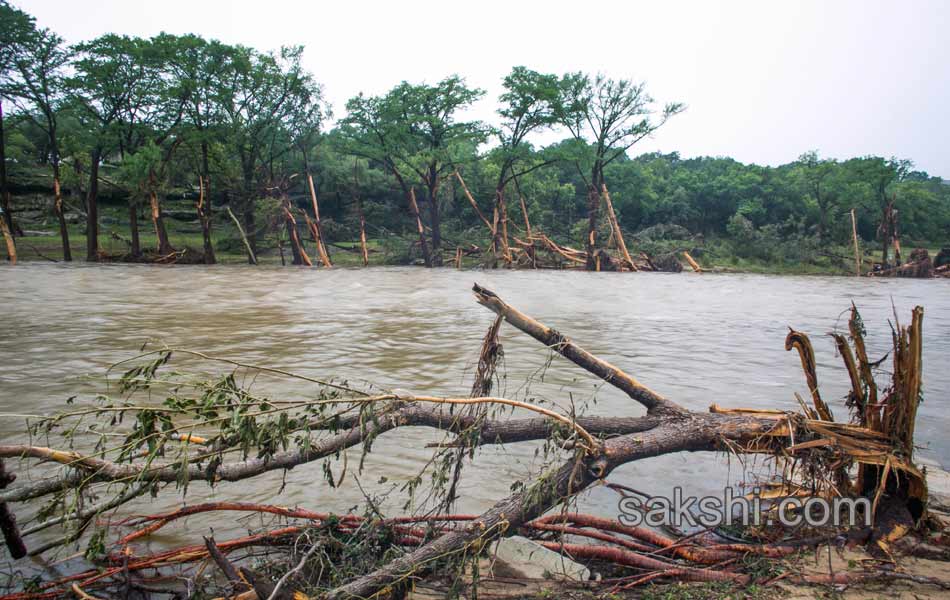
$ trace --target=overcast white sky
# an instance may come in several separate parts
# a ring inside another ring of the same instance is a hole
[[[379,94],[402,80],[433,82],[453,72],[465,76],[470,84],[487,90],[486,100],[473,111],[475,117],[491,120],[502,77],[516,64],[551,72],[581,70],[644,80],[657,101],[684,101],[689,109],[633,152],[677,150],[684,156],[728,155],[745,162],[776,165],[790,161],[811,148],[836,159],[868,154],[909,158],[920,168],[950,179],[950,0],[866,1],[710,1],[594,2],[587,0],[532,2],[518,0],[469,2],[394,0],[388,2],[255,0],[163,0],[148,2],[125,0],[11,0],[72,43],[110,31],[142,36],[191,32],[264,50],[287,44],[305,44],[305,64],[323,84],[337,116],[343,113],[345,100],[359,92]]]

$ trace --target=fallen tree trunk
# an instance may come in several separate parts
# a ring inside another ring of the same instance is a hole
[[[198,437],[168,421],[169,426],[123,450],[130,462],[30,445],[0,445],[0,457],[31,458],[69,466],[66,474],[2,492],[0,501],[15,502],[46,495],[76,484],[83,486],[134,481],[140,488],[126,492],[128,499],[156,484],[190,481],[236,481],[326,458],[361,443],[366,450],[377,436],[403,426],[427,426],[457,434],[438,448],[466,449],[481,445],[546,439],[572,451],[560,464],[476,517],[458,518],[457,526],[421,531],[400,520],[394,530],[401,544],[415,549],[329,590],[327,599],[369,598],[450,564],[478,554],[494,539],[516,533],[523,528],[568,534],[598,523],[572,515],[538,519],[627,463],[676,452],[719,451],[772,454],[793,461],[808,461],[815,493],[851,494],[853,489],[846,477],[827,477],[823,474],[844,473],[843,465],[858,463],[859,481],[854,488],[877,503],[886,491],[880,518],[895,522],[871,538],[883,549],[907,528],[906,514],[920,523],[926,511],[926,486],[922,473],[911,463],[916,405],[920,394],[922,310],[916,308],[910,325],[894,332],[894,381],[883,401],[870,403],[876,392],[856,310],[850,322],[854,353],[843,338],[836,338],[853,387],[850,405],[857,423],[835,423],[818,393],[813,353],[806,335],[792,331],[787,345],[799,349],[814,408],[804,406],[805,414],[774,410],[723,409],[714,404],[708,412],[690,411],[651,389],[617,367],[585,350],[566,336],[514,308],[492,291],[475,285],[476,301],[498,315],[483,343],[472,398],[448,398],[397,393],[371,395],[340,384],[222,359],[231,365],[299,379],[333,389],[337,395],[318,401],[290,402],[261,410],[275,418],[288,410],[324,404],[347,404],[349,409],[326,416],[310,413],[286,433],[326,430],[333,434],[292,448],[223,463],[224,452],[240,449],[242,441],[228,433]],[[534,338],[549,349],[620,390],[647,410],[642,417],[573,417],[535,404],[488,395],[497,352],[497,329],[503,321]],[[744,583],[744,576],[710,575],[705,569],[626,553],[638,551],[644,543],[683,559],[701,564],[755,550],[743,544],[694,549],[646,531],[640,541],[627,541],[611,552],[557,542],[556,547],[576,556],[604,558],[690,579],[721,578]],[[213,550],[200,545],[138,560],[135,568],[198,560]],[[300,527],[288,527],[216,545],[223,550],[270,542],[301,533]],[[123,376],[123,386],[153,372],[177,351],[212,360],[199,352],[162,349],[158,359]],[[502,420],[488,418],[482,407],[500,405],[537,413],[533,417]],[[193,508],[162,516],[120,541],[125,544],[187,514]],[[170,438],[184,444],[184,453],[174,462],[160,464],[158,452]],[[321,515],[295,509],[254,507],[262,512],[309,520]],[[133,405],[98,409],[105,411],[163,411]],[[615,526],[581,534],[603,541]],[[353,517],[342,517],[339,526],[350,533],[357,527]],[[107,576],[101,573],[82,578],[81,587]],[[247,510],[246,505],[220,505],[212,510]],[[783,548],[764,548],[763,556],[783,555]],[[136,455],[146,440],[150,451]],[[85,511],[86,522],[96,514]],[[458,459],[465,453],[451,450]]]

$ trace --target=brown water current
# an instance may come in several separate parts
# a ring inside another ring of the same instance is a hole
[[[62,409],[71,395],[82,405],[106,390],[103,374],[111,363],[133,356],[147,339],[316,377],[336,376],[424,394],[466,396],[482,338],[494,315],[476,304],[469,289],[475,281],[497,292],[510,304],[568,335],[590,351],[624,369],[649,386],[695,411],[712,405],[798,410],[793,393],[808,394],[797,354],[782,347],[789,325],[810,335],[817,354],[820,390],[841,419],[848,380],[828,332],[846,328],[847,310],[855,300],[867,326],[872,359],[890,350],[889,318],[908,320],[913,305],[924,305],[924,396],[917,431],[921,457],[950,467],[950,281],[744,275],[431,270],[399,267],[358,270],[237,267],[68,266],[36,263],[0,269],[0,443],[26,442],[22,414],[49,414]],[[191,503],[210,498],[297,505],[319,511],[345,511],[363,502],[354,475],[370,495],[396,488],[382,505],[398,514],[406,497],[397,488],[416,474],[433,452],[424,445],[444,438],[439,432],[415,428],[393,431],[378,439],[360,475],[356,469],[357,450],[352,450],[346,483],[336,490],[326,484],[320,462],[210,489],[206,483],[192,483],[186,500]],[[512,327],[502,327],[504,381],[496,392],[509,397],[543,399],[567,410],[571,402],[593,415],[639,415],[644,410],[622,394],[558,357],[544,370],[550,352]],[[678,454],[630,464],[614,472],[611,479],[654,494],[669,494],[675,484],[692,494],[721,493],[723,486],[742,480],[742,468],[723,454]],[[537,442],[481,449],[463,474],[459,512],[480,512],[508,493],[513,483],[530,479],[546,462]],[[254,526],[259,521],[229,514],[171,525],[153,544],[191,541],[212,528],[223,538]],[[261,376],[253,388],[271,398],[300,399],[314,391],[301,382],[279,381]],[[616,516],[617,495],[601,486],[586,493],[578,500],[582,509]],[[181,498],[165,493],[159,499],[140,499],[129,512],[158,512],[177,505]],[[223,368],[184,360],[181,367]]]

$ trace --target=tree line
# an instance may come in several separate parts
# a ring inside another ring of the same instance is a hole
[[[847,243],[852,233],[851,210],[855,208],[857,233],[865,240],[878,240],[883,211],[897,209],[903,236],[926,243],[940,243],[950,237],[950,188],[939,178],[914,170],[910,161],[869,156],[840,161],[809,152],[792,163],[776,167],[746,165],[728,158],[681,158],[677,153],[632,155],[632,148],[686,108],[681,103],[657,104],[640,82],[582,73],[543,73],[518,66],[505,77],[494,123],[470,119],[468,109],[486,94],[455,74],[435,83],[401,83],[383,95],[352,97],[335,121],[317,78],[302,66],[303,46],[267,52],[190,35],[161,34],[148,39],[112,34],[72,45],[6,1],[0,0],[0,98],[12,109],[0,137],[3,214],[10,231],[15,229],[5,169],[29,164],[49,170],[64,260],[71,260],[64,193],[85,216],[86,260],[100,260],[98,207],[103,182],[125,192],[133,255],[141,254],[138,213],[145,208],[155,229],[160,254],[172,250],[161,205],[171,190],[190,192],[202,233],[204,262],[215,263],[215,215],[226,209],[245,236],[249,260],[287,223],[290,238],[298,234],[294,214],[304,214],[315,239],[355,240],[361,223],[378,239],[415,239],[405,253],[417,252],[427,266],[439,265],[445,249],[485,238],[497,255],[506,255],[510,225],[518,236],[532,223],[585,248],[589,269],[596,252],[612,235],[602,227],[602,193],[608,186],[619,225],[627,232],[664,228],[681,236],[725,238],[752,255],[785,244],[823,246]],[[565,134],[561,141],[540,147],[534,141],[546,129]]]

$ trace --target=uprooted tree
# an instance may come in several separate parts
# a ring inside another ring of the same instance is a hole
[[[811,397],[798,412],[722,408],[714,403],[708,412],[690,411],[577,345],[570,338],[524,314],[487,289],[475,285],[476,301],[497,314],[482,347],[470,397],[451,398],[384,391],[166,347],[139,357],[118,382],[126,400],[101,399],[101,404],[30,422],[33,437],[62,435],[66,449],[25,444],[0,446],[0,458],[57,463],[63,467],[0,493],[5,516],[12,505],[47,497],[47,507],[18,534],[10,518],[3,523],[13,541],[59,526],[65,533],[45,545],[26,544],[33,556],[75,541],[115,508],[173,485],[182,490],[200,480],[217,486],[322,460],[328,485],[339,485],[347,468],[345,449],[358,446],[368,453],[377,437],[400,427],[419,426],[443,430],[450,437],[436,447],[430,465],[436,465],[429,513],[385,518],[368,497],[365,514],[334,515],[297,508],[223,501],[187,506],[173,512],[114,522],[93,534],[87,554],[100,562],[97,568],[44,582],[3,598],[50,598],[132,586],[130,573],[212,560],[228,578],[231,591],[246,599],[287,598],[292,590],[334,599],[397,596],[429,574],[474,570],[494,539],[521,533],[576,559],[637,569],[622,582],[625,587],[657,578],[749,584],[755,576],[742,570],[742,556],[781,557],[817,543],[815,539],[764,544],[715,542],[709,534],[682,538],[589,515],[567,512],[571,499],[625,463],[677,452],[718,451],[772,455],[785,466],[782,494],[791,495],[807,489],[811,495],[861,496],[870,500],[874,526],[850,534],[880,553],[889,554],[896,539],[927,522],[927,489],[924,475],[913,463],[914,424],[921,395],[921,307],[914,308],[909,325],[893,325],[893,372],[888,386],[879,388],[865,344],[865,329],[856,308],[852,308],[847,334],[832,334],[852,384],[846,401],[851,421],[837,421],[819,391],[814,351],[807,335],[791,330],[785,348],[799,352]],[[499,353],[498,330],[505,322],[624,393],[647,411],[643,416],[581,417],[534,403],[490,395]],[[563,461],[480,515],[451,515],[463,463],[482,445],[515,443],[543,439]],[[244,511],[303,521],[220,543],[213,541],[147,555],[136,554],[130,544],[181,518],[211,511]],[[213,382],[162,378],[159,374],[174,354],[218,362],[259,375],[296,379],[319,390],[319,397],[296,401],[267,400],[240,386],[234,371]],[[258,570],[235,569],[226,554],[250,546],[287,547],[294,560]],[[137,401],[134,394],[171,383],[175,391],[161,406]],[[106,537],[111,528],[127,525],[139,527],[114,542]],[[132,420],[119,445],[112,442],[122,420]],[[95,441],[90,450],[77,453],[83,432]],[[342,461],[342,473],[333,474],[332,460]],[[831,581],[848,580],[848,573],[837,573]],[[518,418],[499,410],[520,410]]]

